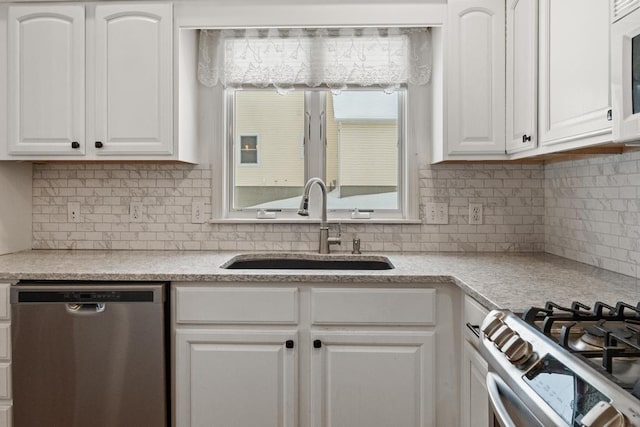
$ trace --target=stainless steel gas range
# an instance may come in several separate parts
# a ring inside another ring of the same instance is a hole
[[[636,306],[620,303],[615,306],[599,303],[592,307],[577,303],[564,307],[548,302],[544,308],[531,307],[520,316],[505,310],[494,310],[487,315],[481,327],[481,352],[489,365],[487,383],[494,422],[503,427],[555,426],[588,427],[602,426],[607,427],[640,426],[640,303]]]

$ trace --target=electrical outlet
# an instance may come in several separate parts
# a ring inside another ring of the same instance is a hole
[[[448,224],[448,203],[426,203],[426,224]]]
[[[129,215],[129,222],[142,222],[143,220],[143,206],[142,202],[131,202],[130,204]]]
[[[69,202],[68,205],[68,222],[73,223],[77,223],[81,222],[80,213],[80,203],[78,202]]]
[[[474,225],[479,225],[483,223],[483,208],[482,204],[476,204],[470,203],[469,206],[469,224]]]
[[[197,224],[203,224],[205,221],[205,205],[203,201],[195,201],[192,203],[191,218],[192,223]]]

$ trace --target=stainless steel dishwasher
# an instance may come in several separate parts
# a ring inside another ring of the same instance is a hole
[[[97,282],[23,282],[11,287],[12,333],[12,364],[13,418],[15,427],[129,427],[163,427],[168,425],[167,344],[165,283]]]

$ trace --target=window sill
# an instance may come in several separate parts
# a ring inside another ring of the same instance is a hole
[[[206,223],[213,224],[317,224],[321,221],[319,218],[313,219],[300,219],[282,218],[268,219],[246,218],[225,218],[221,219],[209,219]],[[332,224],[340,223],[343,224],[421,224],[424,222],[420,219],[395,219],[391,218],[385,219],[382,218],[364,219],[338,218],[332,219],[331,218],[327,221]]]

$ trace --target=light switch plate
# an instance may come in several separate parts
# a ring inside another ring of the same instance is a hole
[[[426,224],[448,224],[448,203],[426,203]]]

